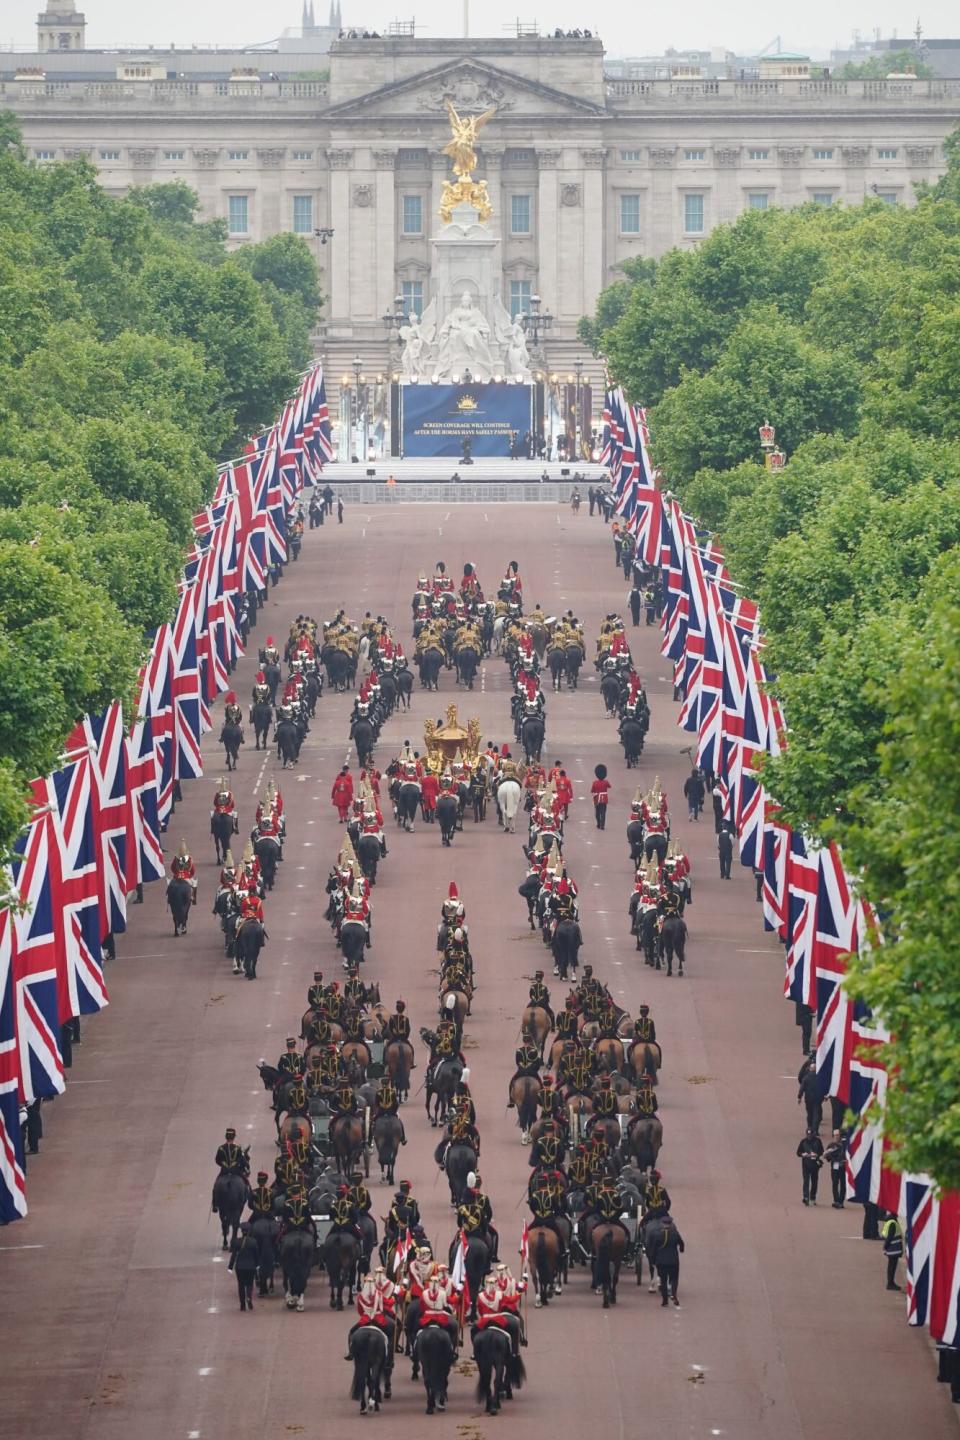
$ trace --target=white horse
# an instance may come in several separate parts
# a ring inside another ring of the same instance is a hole
[[[499,655],[502,649],[504,631],[508,618],[506,615],[501,615],[495,620],[493,628],[495,653]]]
[[[359,642],[358,651],[358,656],[361,672],[364,672],[369,667],[370,645],[370,640],[369,636],[365,634]]]
[[[520,783],[515,779],[509,778],[502,781],[498,787],[496,794],[496,801],[501,824],[505,833],[514,834],[516,817],[520,807],[522,793]]]

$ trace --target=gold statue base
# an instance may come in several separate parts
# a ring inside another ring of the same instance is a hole
[[[467,175],[454,182],[445,180],[439,210],[440,218],[447,224],[451,223],[453,210],[461,204],[467,204],[477,212],[478,220],[483,223],[492,216],[493,211],[485,180],[476,181]]]

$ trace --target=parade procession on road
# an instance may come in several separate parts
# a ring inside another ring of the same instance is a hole
[[[616,1344],[663,1354],[654,1313],[702,1334],[708,1240],[689,1086],[710,1085],[697,1051],[695,1007],[727,983],[710,936],[730,923],[723,886],[701,873],[693,937],[694,870],[710,853],[700,814],[711,794],[723,878],[728,806],[714,773],[688,762],[670,732],[678,673],[664,681],[646,629],[628,628],[611,594],[576,594],[558,548],[551,605],[536,598],[545,570],[534,554],[524,569],[492,535],[473,550],[502,575],[486,597],[477,560],[423,562],[447,537],[410,535],[411,568],[384,589],[352,557],[370,551],[364,536],[342,540],[329,583],[316,527],[295,563],[291,547],[275,580],[248,555],[259,583],[243,596],[243,629],[210,632],[190,591],[193,650],[176,622],[168,638],[167,676],[146,666],[140,727],[126,743],[126,781],[140,775],[131,745],[152,758],[155,789],[138,792],[125,862],[146,904],[118,950],[116,984],[122,988],[173,965],[185,1005],[178,1023],[201,1023],[217,1081],[201,1110],[182,1102],[213,1166],[201,1175],[187,1156],[159,1164],[177,1213],[152,1223],[216,1270],[205,1314],[221,1331],[205,1344],[212,1355],[263,1343],[245,1338],[267,1327],[278,1342],[278,1385],[289,1357],[321,1356],[323,1407],[334,1415],[484,1414],[535,1426],[558,1386],[557,1346],[601,1344],[603,1315],[615,1316]],[[44,1139],[40,1121],[51,1100],[37,1087],[22,1126],[38,1177],[62,1127]],[[157,952],[135,973],[124,968],[127,945],[145,927]],[[187,706],[176,653],[195,661],[195,707]],[[90,724],[88,766],[104,767],[104,731]],[[200,750],[217,779],[183,788]],[[800,1088],[815,1111],[814,1061],[805,1061]],[[163,874],[165,912],[144,883]],[[54,776],[50,790],[64,816],[70,798]],[[283,529],[292,530],[300,500],[291,496]],[[75,1019],[62,1041],[82,1039]],[[615,532],[618,574],[625,541]]]

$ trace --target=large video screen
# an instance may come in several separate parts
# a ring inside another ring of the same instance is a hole
[[[422,383],[402,383],[400,397],[402,442],[402,452],[405,457],[461,457],[464,437],[470,437],[472,457],[509,456],[513,439],[523,442],[524,435],[533,428],[532,385],[499,383],[440,384]]]

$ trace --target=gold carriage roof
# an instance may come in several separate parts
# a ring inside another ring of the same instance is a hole
[[[479,719],[474,717],[469,720],[466,728],[459,723],[457,704],[451,704],[447,707],[445,723],[439,726],[432,720],[427,721],[424,728],[424,739],[427,749],[425,764],[432,773],[439,774],[459,756],[465,765],[472,769],[476,764],[480,754],[481,730]]]

